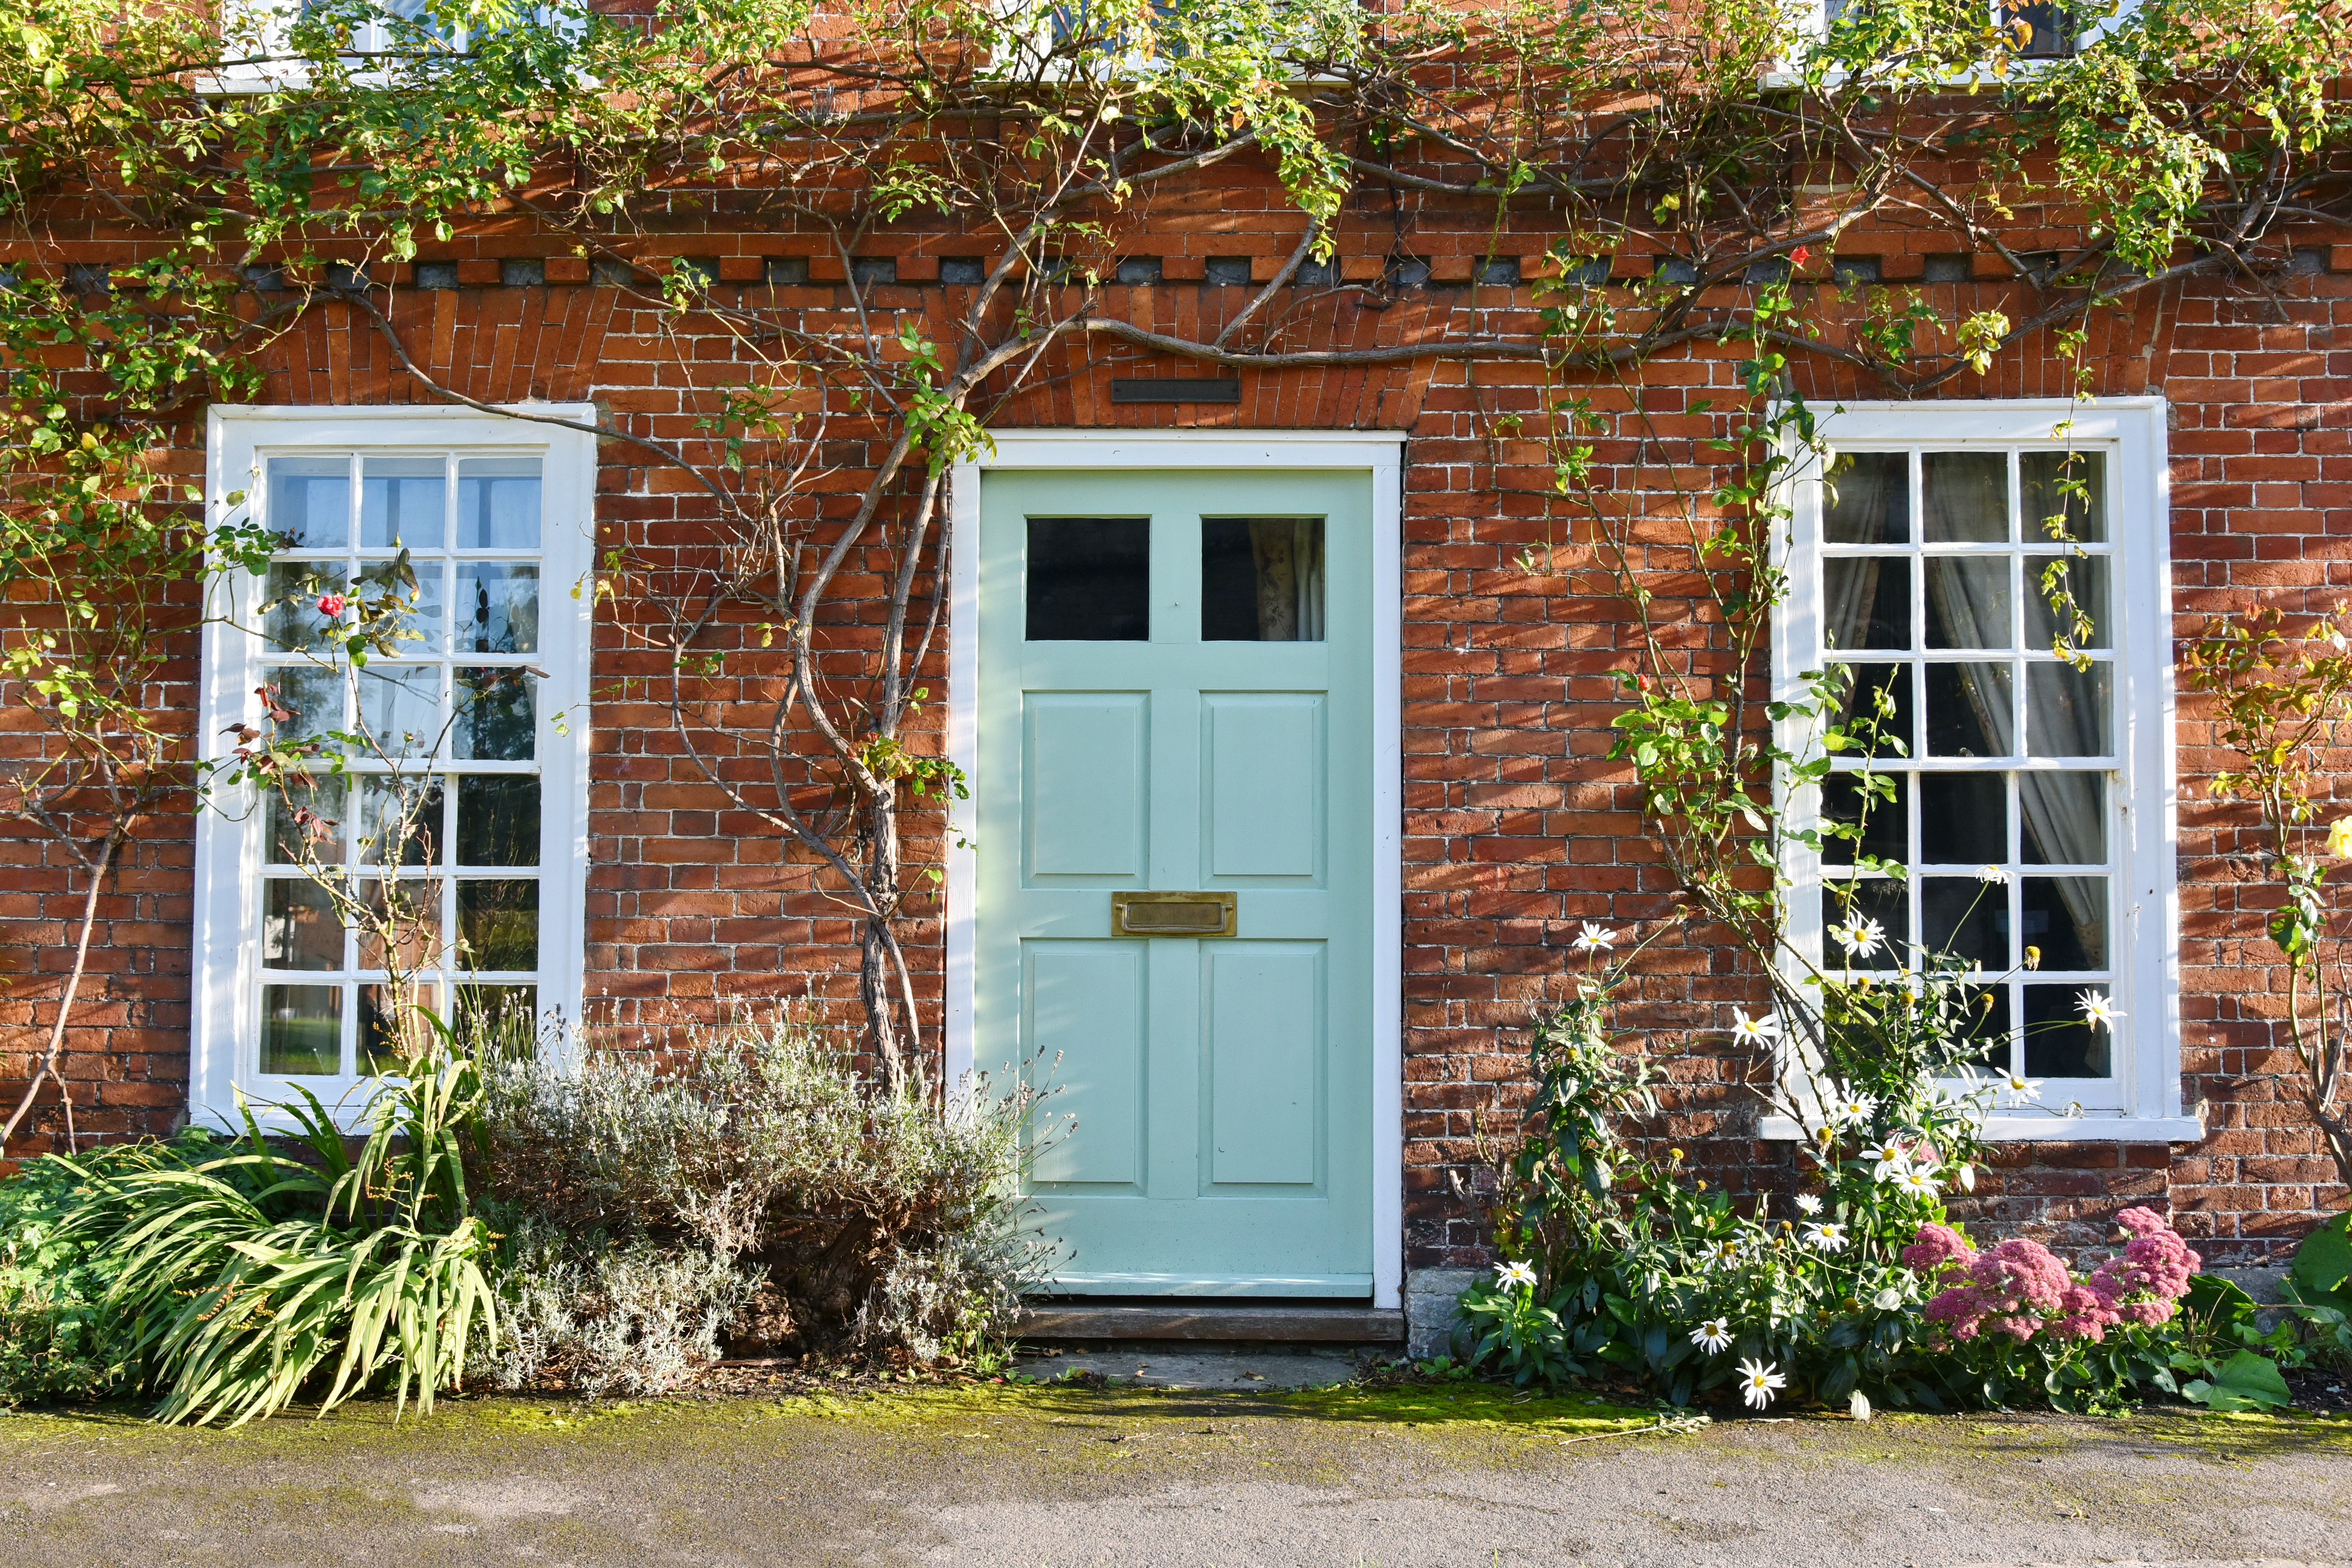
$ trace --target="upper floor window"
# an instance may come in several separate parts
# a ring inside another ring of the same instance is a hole
[[[2007,68],[2025,70],[2080,54],[2138,7],[2138,0],[1977,0],[1986,33],[2000,37]],[[1800,36],[1824,41],[1841,23],[1865,29],[1888,14],[1874,9],[1874,0],[1809,0],[1798,13]],[[1984,75],[1967,63],[1976,46],[1961,37],[1952,36],[1927,68],[1927,80],[1948,78],[1956,81]],[[1869,31],[1861,35],[1883,63],[1890,65],[1910,54]],[[1795,79],[1793,68],[1772,79],[1785,84]],[[1909,28],[1888,28],[1914,37]]]
[[[205,818],[199,839],[200,989],[196,1101],[216,1110],[228,1106],[230,1084],[269,1099],[299,1083],[329,1101],[377,1069],[403,1001],[453,1021],[499,1013],[577,1017],[583,862],[585,698],[592,441],[576,433],[488,416],[219,408],[213,418],[211,475],[215,521],[244,512],[278,540],[266,574],[235,581],[206,637],[204,730],[226,752],[234,727],[294,758],[280,783],[256,787]]]
[[[1841,408],[1822,425],[1834,454],[1799,494],[1778,665],[1784,691],[1800,695],[1805,670],[1831,670],[1847,696],[1838,726],[1863,742],[1835,755],[1827,784],[1790,804],[1793,827],[1842,824],[1847,832],[1792,854],[1798,945],[1829,972],[1916,970],[1929,954],[1952,954],[1982,978],[1978,1027],[1987,1069],[2042,1080],[2049,1104],[2080,1104],[2087,1121],[2174,1117],[2178,1101],[2167,591],[2158,426],[2152,406],[1930,404]]]

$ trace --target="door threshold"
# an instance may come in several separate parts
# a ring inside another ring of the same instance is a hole
[[[1169,1341],[1372,1344],[1402,1343],[1407,1336],[1403,1311],[1359,1304],[1292,1304],[1242,1300],[1108,1305],[1077,1300],[1032,1301],[1020,1319],[1018,1335],[1025,1341]]]

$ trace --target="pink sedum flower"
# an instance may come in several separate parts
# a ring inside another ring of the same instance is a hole
[[[1972,1259],[1975,1254],[1962,1235],[1950,1227],[1929,1222],[1921,1226],[1912,1245],[1903,1251],[1902,1258],[1906,1265],[1916,1272],[1932,1275],[1947,1263]]]
[[[1956,1342],[1995,1332],[2024,1342],[2041,1334],[2055,1340],[2103,1341],[2108,1329],[2126,1322],[2154,1326],[2170,1320],[2202,1259],[2159,1215],[2143,1207],[2119,1215],[2118,1222],[2133,1237],[2121,1254],[2078,1280],[2062,1260],[2037,1241],[2011,1237],[1983,1252],[1974,1251],[1958,1231],[1940,1225],[1923,1225],[1902,1256],[1906,1266],[1943,1287],[1926,1308],[1926,1318]]]

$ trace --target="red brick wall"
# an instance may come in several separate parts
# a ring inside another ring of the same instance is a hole
[[[1408,1264],[1474,1261],[1481,1242],[1451,1186],[1470,1174],[1475,1119],[1513,1100],[1529,1011],[1564,988],[1575,921],[1654,919],[1670,893],[1607,746],[1624,612],[1522,426],[1544,414],[1539,380],[1527,366],[1442,364],[1273,374],[1244,372],[1237,409],[1112,407],[1109,376],[1184,369],[1103,353],[1045,365],[1038,386],[993,410],[997,425],[1374,427],[1407,429],[1404,693]],[[615,1024],[649,1031],[738,997],[849,997],[854,932],[807,864],[756,820],[735,816],[680,753],[635,590],[708,558],[711,509],[688,482],[609,441],[598,480],[600,544],[626,551],[635,574],[597,627],[587,989]],[[2284,306],[2207,282],[2175,288],[2093,329],[2085,361],[2094,392],[2171,398],[2176,608],[2182,617],[2259,600],[2294,608],[2334,602],[2352,519],[2352,247],[2336,250],[2333,268],[2296,277]],[[2185,1146],[2012,1145],[1974,1205],[1983,1217],[2085,1244],[2124,1202],[2163,1202],[2215,1260],[2249,1259],[2344,1200],[2278,1076],[2294,1066],[2271,1034],[2279,976],[2259,931],[2260,893],[2238,891],[2241,816],[2208,805],[2198,781],[2218,764],[2204,720],[2186,708],[2181,731],[2185,1103],[2207,1102],[2208,1138]],[[485,401],[591,398],[633,433],[694,447],[709,389],[744,374],[715,332],[664,321],[530,234],[495,226],[421,259],[457,262],[458,288],[415,289],[415,268],[397,268],[394,320],[436,381]],[[157,824],[100,932],[99,987],[79,1014],[74,1069],[81,1129],[112,1134],[166,1127],[185,1092],[187,824]],[[1751,992],[1726,952],[1698,944],[1654,952],[1636,1022],[1667,1057],[1679,1136],[1734,1184],[1779,1182],[1787,1149],[1757,1141],[1736,1063],[1699,1031]],[[1238,308],[1246,292],[1199,282],[1207,257],[1248,256],[1270,278],[1298,233],[1277,195],[1238,174],[1215,191],[1165,197],[1118,252],[1162,259],[1161,285],[1104,290],[1106,311],[1189,333]],[[1616,426],[1596,441],[1601,490],[1643,516],[1651,573],[1690,568],[1665,520],[1664,464],[1705,484],[1703,437],[1723,434],[1728,416],[1688,410],[1696,396],[1730,404],[1735,348],[1703,345],[1645,368],[1638,417],[1622,388],[1588,389]],[[1432,280],[1380,309],[1352,299],[1306,307],[1286,340],[1298,345],[1394,343],[1443,330],[1527,330],[1532,290],[1466,283],[1489,242],[1483,218],[1447,231],[1424,219],[1405,247],[1432,263]],[[36,846],[0,840],[0,1092],[10,1099],[54,1005],[68,880]],[[371,330],[326,303],[271,352],[270,403],[429,402]],[[808,235],[709,233],[670,237],[643,254],[711,258],[724,295],[803,312],[803,325],[845,310],[839,267]],[[895,235],[871,248],[900,258],[900,285],[875,290],[875,309],[939,313],[936,258],[985,248],[946,235]],[[1943,396],[2063,395],[2072,370],[2032,352],[1944,388]],[[1343,276],[1375,279],[1397,242],[1391,223],[1368,216],[1341,232]],[[1985,279],[1926,286],[1939,316],[2021,301],[2021,284]],[[878,450],[869,431],[840,430],[825,485],[852,491]],[[0,246],[0,264],[118,260],[128,252],[100,238],[40,250]],[[1889,282],[1920,276],[1918,247],[1895,236],[1849,239],[1845,255],[1881,253]],[[1811,398],[1885,396],[1847,370],[1799,362]],[[936,908],[919,907],[910,940],[933,996],[938,974]],[[772,669],[747,645],[717,696],[752,696]],[[843,661],[873,638],[853,607],[828,634]],[[543,254],[545,283],[501,284],[499,259]],[[766,258],[807,256],[810,283],[770,289]],[[918,820],[910,857],[937,858],[939,824]],[[165,460],[200,472],[199,425]],[[1500,244],[1538,270],[1540,234]],[[1558,542],[1550,571],[1521,569],[1522,552]],[[921,678],[942,710],[944,651]],[[47,1123],[10,1153],[48,1146]]]

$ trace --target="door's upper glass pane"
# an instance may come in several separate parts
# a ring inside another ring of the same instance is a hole
[[[1202,522],[1202,641],[1319,641],[1324,639],[1324,521],[1318,518],[1203,518]]]
[[[1025,639],[1032,641],[1142,641],[1150,638],[1150,520],[1141,518],[1030,518],[1027,526]]]

